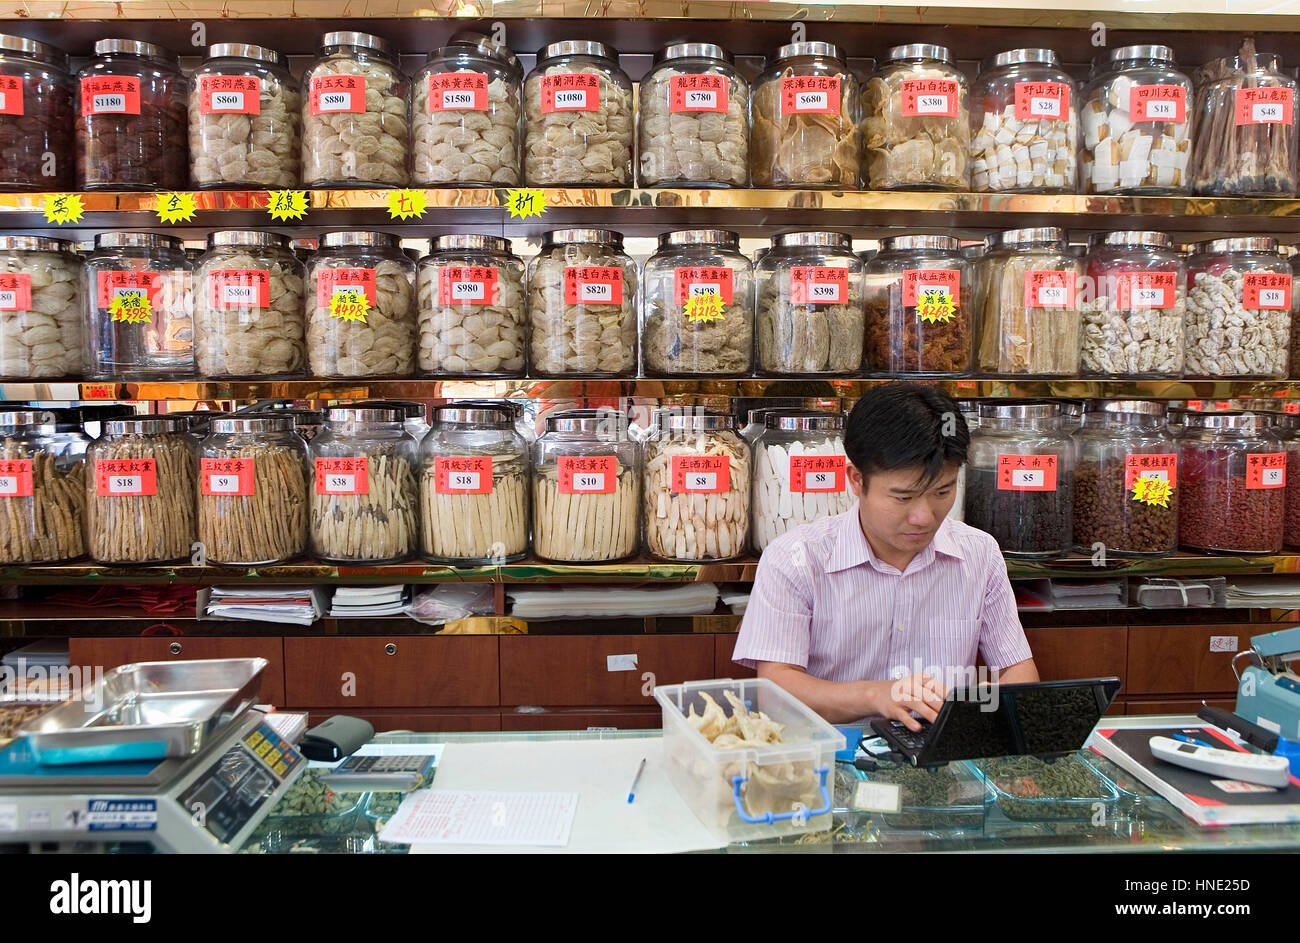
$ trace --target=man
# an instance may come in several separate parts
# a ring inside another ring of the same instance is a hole
[[[862,397],[847,419],[844,437],[847,479],[859,501],[849,511],[799,527],[773,541],[763,553],[733,658],[784,688],[834,724],[852,722],[867,716],[885,716],[919,731],[914,714],[933,722],[947,692],[942,675],[971,677],[977,649],[1002,684],[1037,681],[1038,675],[1017,611],[1004,560],[993,536],[946,517],[954,502],[959,469],[966,460],[970,434],[955,402],[937,388],[907,382],[878,387]]]

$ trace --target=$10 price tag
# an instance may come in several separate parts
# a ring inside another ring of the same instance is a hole
[[[563,494],[585,494],[600,493],[611,494],[616,492],[618,471],[617,456],[560,456],[557,461],[558,471],[558,493]]]

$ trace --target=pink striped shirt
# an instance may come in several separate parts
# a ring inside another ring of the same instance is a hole
[[[799,527],[775,539],[762,554],[733,657],[736,662],[754,668],[760,660],[802,666],[813,677],[835,682],[892,679],[923,671],[951,686],[959,686],[975,663],[977,649],[990,668],[1002,669],[1031,657],[1002,555],[993,536],[950,518],[943,522],[931,543],[901,572],[876,558],[862,530],[857,502],[849,511]]]

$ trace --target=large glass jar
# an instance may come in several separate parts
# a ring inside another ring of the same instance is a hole
[[[525,265],[511,250],[511,241],[493,235],[441,235],[430,240],[430,254],[420,261],[418,272],[418,369],[423,375],[468,377],[473,376],[519,377],[524,375],[527,319],[524,286]]]
[[[804,188],[857,189],[860,185],[859,131],[861,103],[858,83],[838,46],[822,42],[799,42],[780,47],[776,57],[754,83],[750,110],[751,126],[750,162],[752,186],[760,188]]]
[[[347,231],[325,233],[307,268],[308,317],[307,322],[308,360],[313,377],[356,377],[409,376],[413,372],[416,328],[414,288],[416,264],[402,252],[397,237],[383,232]]]
[[[79,72],[80,108],[76,122],[77,180],[79,189],[148,190],[185,190],[188,184],[187,115],[188,84],[173,53],[155,44],[123,39],[106,39],[95,42],[93,59]]]
[[[1291,267],[1278,251],[1277,239],[1266,237],[1244,237],[1207,241],[1196,246],[1188,261],[1188,294],[1186,320],[1186,376],[1200,378],[1281,378],[1287,375],[1291,329],[1292,285]]]
[[[971,154],[972,189],[977,192],[1075,193],[1078,139],[1078,95],[1074,81],[1061,67],[1057,54],[1049,49],[1014,49],[997,55],[983,66],[972,88],[972,100],[978,104],[971,112],[972,131]]]
[[[416,472],[417,442],[405,431],[403,410],[368,404],[330,408],[326,413],[324,427],[308,446],[311,501],[309,524],[309,544],[312,555],[321,561],[339,564],[381,564],[398,562],[415,554],[418,528]]]
[[[195,269],[196,338],[195,349],[198,373],[205,378],[288,378],[305,373],[304,310],[304,268],[289,248],[286,236],[260,231],[219,231],[208,235],[208,249]]]
[[[308,514],[307,475],[307,443],[295,433],[292,416],[262,416],[213,419],[209,434],[200,444],[198,495],[198,535],[208,564],[258,566],[285,562],[301,554],[306,546]]]
[[[636,264],[623,250],[623,235],[607,230],[570,229],[545,232],[539,254],[528,264],[528,308],[531,371],[540,376],[634,376],[637,365],[637,319],[638,281]]]
[[[862,363],[864,323],[862,284],[863,263],[852,251],[851,237],[837,232],[797,232],[772,237],[772,248],[757,265],[757,297],[758,367],[764,373],[780,375],[845,375],[859,372]]]
[[[632,83],[618,63],[618,52],[606,44],[590,41],[563,41],[549,44],[537,53],[536,66],[526,79],[524,90],[527,126],[524,152],[525,178],[531,186],[631,186],[633,178],[634,109]]]
[[[162,563],[189,559],[196,534],[196,479],[198,446],[182,417],[152,415],[108,420],[99,438],[90,444],[86,454],[87,468],[85,484],[87,549],[94,561],[106,565]]]
[[[1067,247],[1064,230],[1050,227],[1009,231],[989,236],[979,275],[981,332],[978,361],[981,372],[1001,375],[1048,376],[1075,376],[1080,363],[1081,317],[1078,298],[1079,280],[1083,273],[1083,261]]]
[[[527,551],[529,528],[529,463],[527,443],[515,428],[514,412],[505,404],[477,403],[454,403],[434,408],[432,428],[420,445],[421,555],[433,562],[463,566],[510,562],[522,558]]]
[[[1191,79],[1177,69],[1172,48],[1161,45],[1117,47],[1095,62],[1080,105],[1083,142],[1081,157],[1081,191],[1086,193],[1189,194],[1193,90]]]
[[[959,240],[946,236],[921,235],[885,238],[880,251],[865,265],[864,280],[865,332],[865,364],[867,371],[892,375],[959,376],[971,373],[975,328],[971,266],[961,257]]]
[[[517,186],[521,180],[523,129],[522,87],[523,71],[518,59],[506,48],[483,36],[472,42],[457,43],[429,52],[426,64],[412,79],[410,91],[411,136],[410,171],[412,185],[422,187]]]
[[[180,238],[148,233],[108,232],[95,235],[95,248],[85,261],[82,293],[85,301],[88,325],[86,368],[89,376],[96,379],[161,379],[194,376],[192,277],[190,264],[185,258]]]
[[[1062,432],[1060,406],[1055,403],[1032,403],[1012,404],[980,403],[978,428],[972,434],[966,480],[965,523],[994,535],[1006,556],[1024,559],[1049,559],[1065,555],[1073,545],[1072,532],[1075,453],[1071,439]]]
[[[613,562],[632,556],[638,548],[642,477],[642,456],[639,444],[629,435],[626,417],[604,409],[573,409],[546,417],[546,432],[532,445],[533,491],[533,536],[535,553],[542,559],[558,562]]]
[[[665,409],[658,414],[656,427],[644,445],[644,520],[646,547],[650,554],[664,559],[686,562],[729,559],[743,554],[747,543],[750,517],[751,449],[736,432],[732,416],[708,413],[690,407]]]
[[[76,559],[86,552],[83,535],[85,448],[84,440],[75,448],[66,437],[56,436],[56,416],[51,412],[39,410],[0,411],[0,565],[50,563]]]
[[[74,251],[72,242],[38,236],[0,235],[0,379],[17,380],[40,378],[79,377],[83,371],[83,339],[82,260]]]
[[[763,429],[753,441],[752,530],[754,548],[760,553],[775,539],[795,527],[849,510],[856,500],[847,479],[843,435],[844,415],[798,410],[769,411],[763,418]]]
[[[1176,550],[1179,497],[1178,450],[1174,438],[1165,429],[1165,403],[1146,401],[1093,401],[1084,415],[1082,427],[1073,435],[1077,453],[1073,517],[1073,538],[1076,549],[1091,555],[1101,544],[1107,554],[1115,556],[1164,556]]]
[[[363,32],[342,31],[324,34],[319,55],[308,67],[303,76],[302,129],[302,178],[305,185],[315,187],[405,186],[407,182],[408,125],[405,78],[388,42]]]
[[[1236,553],[1276,553],[1282,548],[1285,521],[1287,454],[1282,442],[1274,436],[1266,419],[1256,414],[1236,412],[1190,413],[1185,416],[1185,429],[1180,439],[1178,470],[1180,485],[1179,543],[1189,549]]]
[[[1294,195],[1297,191],[1297,150],[1300,145],[1295,113],[1297,81],[1283,69],[1278,55],[1256,53],[1253,39],[1246,39],[1239,56],[1218,59],[1202,67],[1197,73],[1196,116],[1196,139],[1193,147],[1192,184],[1196,194],[1242,197],[1274,197]]]
[[[0,35],[0,185],[7,190],[72,190],[75,185],[74,100],[76,86],[69,72],[67,55],[53,46],[18,36]]]
[[[1286,465],[1283,540],[1284,545],[1290,547],[1300,546],[1300,414],[1281,412],[1282,402],[1275,400],[1264,400],[1244,407],[1268,423],[1270,430],[1280,444],[1287,457]]]
[[[301,154],[301,91],[282,54],[262,46],[239,43],[224,43],[210,46],[202,65],[192,74],[188,105],[190,174],[196,188],[236,187],[282,189],[294,188],[299,182]]]
[[[740,251],[738,234],[722,230],[688,230],[660,234],[657,251],[645,262],[642,343],[648,376],[748,376],[752,366],[754,314],[753,309],[754,287],[753,266]]]
[[[1083,297],[1080,306],[1082,317],[1081,368],[1083,375],[1122,378],[1152,378],[1181,377],[1184,365],[1184,321],[1186,314],[1187,268],[1182,256],[1172,248],[1171,238],[1163,233],[1136,231],[1095,234],[1090,240]]]
[[[1287,377],[1300,377],[1300,295],[1293,293],[1291,315],[1291,329]],[[1292,274],[1293,285],[1297,274],[1300,269],[1300,253],[1292,255],[1289,260]]]
[[[967,191],[970,182],[968,152],[970,141],[969,83],[957,66],[950,50],[938,45],[906,45],[892,48],[864,89],[862,130],[866,164],[865,175],[869,190],[924,189]]]
[[[652,68],[639,85],[638,144],[640,186],[715,187],[744,187],[749,177],[749,85],[735,67],[733,57],[723,47],[709,43],[676,43],[657,51]]]

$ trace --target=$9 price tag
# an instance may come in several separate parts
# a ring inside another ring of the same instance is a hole
[[[201,458],[201,490],[203,495],[216,496],[251,496],[255,494],[254,458],[228,459]]]

